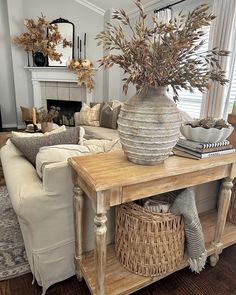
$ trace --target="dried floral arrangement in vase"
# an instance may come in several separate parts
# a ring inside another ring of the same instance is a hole
[[[39,54],[44,57],[48,57],[52,60],[59,61],[62,55],[56,51],[56,45],[62,44],[64,48],[68,46],[72,46],[71,42],[67,41],[66,38],[63,38],[58,29],[57,24],[50,24],[43,14],[40,18],[39,16],[37,21],[30,19],[24,19],[24,25],[28,31],[21,34],[13,39],[13,42],[24,49],[27,53],[32,52],[33,56]],[[44,65],[43,62],[42,60],[42,65]],[[29,66],[29,59],[28,64]]]
[[[37,110],[37,121],[41,123],[44,122],[53,122],[53,119],[57,117],[58,117],[60,111],[60,107],[51,106],[49,111],[42,107]]]
[[[78,85],[82,85],[84,84],[90,93],[94,88],[94,74],[93,63],[87,59],[77,59],[79,60],[72,59],[67,65],[68,68],[72,70],[75,70],[77,74],[78,84]]]
[[[113,11],[113,19],[118,21],[118,24],[107,23],[105,30],[97,34],[98,45],[102,45],[108,53],[100,59],[100,66],[108,68],[116,64],[124,70],[123,89],[126,94],[130,83],[136,85],[137,93],[126,101],[121,110],[118,122],[118,129],[123,149],[128,159],[133,162],[139,164],[152,165],[163,162],[168,156],[178,140],[181,123],[181,117],[174,101],[178,100],[178,90],[183,89],[191,91],[195,88],[202,92],[207,91],[214,80],[222,85],[228,82],[225,76],[225,72],[220,65],[220,57],[229,55],[229,51],[216,48],[203,52],[199,52],[204,42],[202,39],[205,34],[203,28],[210,25],[215,16],[208,12],[208,5],[204,4],[197,7],[186,15],[181,12],[166,23],[160,22],[156,17],[152,17],[153,25],[146,21],[147,16],[144,11],[143,6],[140,0],[133,1],[138,9],[139,13],[135,21],[131,23],[129,16],[123,9]],[[171,101],[166,91],[167,87],[172,87],[174,95]]]
[[[58,117],[60,111],[60,107],[51,106],[49,111],[42,107],[37,110],[37,120],[40,124],[41,122],[41,130],[43,133],[52,131],[53,127],[53,119],[57,117]]]
[[[225,71],[222,70],[219,61],[219,56],[229,56],[229,51],[217,48],[199,53],[199,50],[204,43],[202,38],[206,33],[201,29],[208,25],[215,19],[214,15],[208,13],[209,6],[205,4],[200,5],[187,15],[180,12],[178,16],[173,18],[167,23],[159,22],[157,18],[153,16],[153,26],[149,28],[145,23],[147,16],[144,12],[142,4],[140,0],[133,1],[139,10],[139,15],[134,26],[132,26],[129,18],[123,9],[113,11],[113,19],[117,20],[131,31],[131,38],[125,31],[121,25],[107,23],[106,29],[97,35],[98,45],[103,45],[105,50],[111,52],[99,60],[101,66],[108,68],[116,64],[120,66],[124,71],[124,84],[123,89],[126,94],[130,83],[136,85],[139,92],[149,87],[166,86],[172,86],[174,94],[174,99],[178,99],[178,90],[181,88],[192,91],[195,88],[202,92],[208,90],[212,81],[216,81],[223,85],[228,81],[225,77]],[[114,55],[111,51],[115,51]]]

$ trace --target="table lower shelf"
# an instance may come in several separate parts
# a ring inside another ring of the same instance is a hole
[[[114,295],[129,294],[140,289],[173,273],[189,265],[185,260],[174,270],[164,275],[153,278],[136,275],[130,272],[123,267],[118,260],[115,255],[114,245],[109,245],[107,248],[107,253],[106,274],[105,278],[106,282],[106,286],[105,287],[107,295]],[[208,255],[213,254],[215,250],[211,243],[212,239],[213,240],[216,222],[217,215],[217,211],[212,211],[202,215],[200,218],[204,234],[205,242]],[[81,269],[85,280],[92,294],[95,294],[95,280],[94,257],[93,251],[85,254],[83,257],[81,264]],[[235,243],[236,243],[236,225],[227,222],[225,228],[222,240],[223,248],[227,247]]]

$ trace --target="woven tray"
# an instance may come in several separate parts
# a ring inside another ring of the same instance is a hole
[[[138,205],[136,203],[130,202],[116,207],[116,223],[115,248],[117,257],[123,266],[133,273],[145,276],[156,277],[172,271],[182,262],[184,254],[184,226],[182,218],[171,213],[153,213]]]

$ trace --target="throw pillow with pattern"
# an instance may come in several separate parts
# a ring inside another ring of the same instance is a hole
[[[75,117],[76,124],[80,125],[99,126],[100,126],[99,123],[100,111],[101,105],[99,104],[97,104],[92,107],[91,107],[85,103],[84,102],[80,111],[76,113],[76,119]]]

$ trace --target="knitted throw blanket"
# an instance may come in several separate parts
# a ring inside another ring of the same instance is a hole
[[[170,208],[170,212],[179,215],[183,215],[184,219],[185,229],[186,247],[186,251],[187,257],[191,270],[198,273],[204,268],[206,262],[207,254],[205,247],[204,239],[201,225],[199,219],[197,210],[195,202],[195,197],[194,192],[191,188],[187,188],[177,195],[171,207]]]

